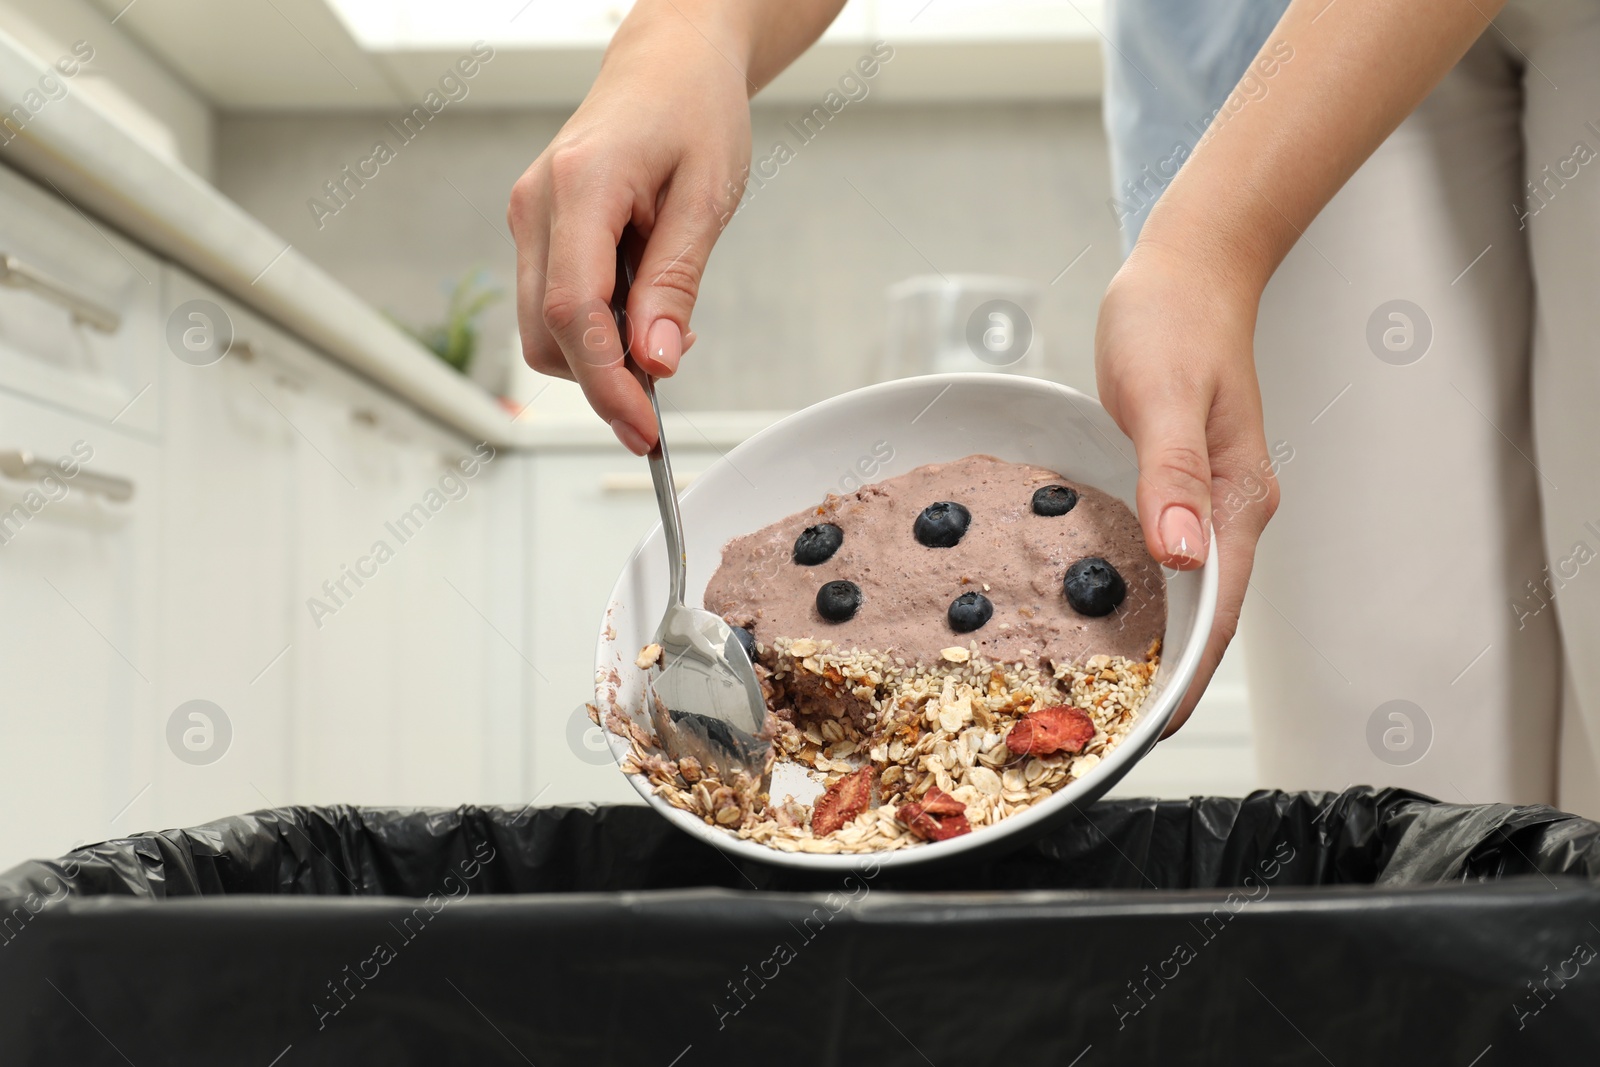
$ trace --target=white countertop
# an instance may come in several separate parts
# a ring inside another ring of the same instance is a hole
[[[594,447],[615,442],[610,430],[599,418],[566,400],[550,412],[535,408],[516,421],[495,399],[451,369],[377,311],[193,172],[151,149],[78,93],[51,100],[0,152],[0,160],[55,191],[79,211],[105,221],[281,326],[288,332],[382,386],[431,417],[471,439],[506,448]],[[688,412],[667,415],[668,439],[730,447],[780,416],[777,412]],[[9,36],[0,31],[0,100],[19,100],[36,87],[49,65]]]

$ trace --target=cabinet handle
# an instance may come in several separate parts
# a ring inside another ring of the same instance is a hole
[[[111,501],[120,503],[130,500],[134,494],[134,483],[126,478],[94,472],[80,466],[78,473],[68,478],[56,463],[43,460],[24,450],[0,450],[0,475],[19,481],[42,481],[46,476],[53,475],[89,493],[96,493]]]
[[[43,298],[68,310],[73,320],[105,333],[115,333],[120,326],[121,317],[118,313],[74,292],[63,283],[25,263],[12,254],[0,253],[0,283],[12,288],[30,290]]]
[[[629,492],[654,490],[653,482],[648,472],[613,472],[601,474],[600,486],[603,492]],[[686,488],[699,476],[700,472],[676,472],[673,479],[675,487],[680,492]]]

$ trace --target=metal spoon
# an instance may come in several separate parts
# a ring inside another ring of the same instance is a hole
[[[668,754],[675,760],[694,757],[705,771],[729,784],[739,772],[768,789],[771,743],[764,729],[767,708],[750,658],[728,623],[710,611],[688,607],[684,601],[686,564],[679,509],[654,381],[639,365],[629,349],[625,307],[642,241],[630,226],[618,247],[616,278],[611,305],[624,349],[624,360],[649,397],[657,422],[658,440],[648,457],[668,555],[670,583],[669,603],[653,640],[663,649],[649,686],[650,718]]]

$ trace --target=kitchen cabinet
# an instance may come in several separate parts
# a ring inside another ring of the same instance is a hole
[[[63,199],[0,166],[0,387],[64,411],[74,412],[124,433],[156,437],[161,390],[162,333],[159,260],[101,224],[94,222]]]
[[[492,698],[497,675],[518,680],[520,619],[496,606],[490,587],[499,579],[519,586],[517,558],[496,559],[485,540],[500,455],[416,427],[383,429],[391,410],[369,426],[317,388],[307,388],[285,408],[318,447],[297,452],[296,475],[302,502],[293,597],[295,705],[299,728],[307,737],[295,793],[306,801],[455,804],[467,799],[512,801],[514,788],[494,795],[486,787],[486,765],[497,749],[496,725],[518,731],[524,712],[520,685]],[[464,461],[475,473],[470,478],[456,466]]]
[[[174,268],[167,268],[170,309],[200,301],[220,311],[235,338],[231,352],[207,367],[178,363],[171,371],[162,458],[171,523],[163,544],[164,707],[205,698],[224,710],[232,732],[228,751],[214,762],[196,766],[177,758],[166,762],[159,808],[168,821],[180,823],[281,803],[443,804],[520,801],[527,778],[521,757],[529,670],[522,657],[520,515],[509,453],[470,441],[437,425]]]
[[[153,563],[159,538],[160,487],[155,446],[88,418],[0,391],[0,452],[27,451],[44,462],[88,454],[75,475],[41,481],[0,472],[0,621],[0,810],[6,814],[0,837],[0,865],[32,854],[55,855],[76,843],[101,840],[143,828],[151,812],[149,795],[158,756],[158,704],[155,691],[157,574]],[[132,490],[128,501],[115,502],[87,483],[91,473]]]
[[[292,617],[285,593],[291,588],[296,491],[292,459],[301,442],[281,413],[283,389],[273,355],[276,338],[261,331],[235,308],[230,317],[237,340],[216,362],[196,364],[168,356],[168,389],[163,410],[161,464],[165,504],[159,564],[162,576],[161,706],[171,715],[190,701],[208,701],[214,708],[200,712],[210,723],[180,715],[181,730],[202,729],[187,747],[180,732],[175,750],[164,741],[154,805],[161,824],[179,825],[262,806],[283,793],[295,739],[288,718],[289,674],[284,667]],[[172,268],[164,269],[164,303],[170,314],[180,306],[202,308],[183,317],[186,329],[210,330],[213,346],[227,344],[230,319],[222,301]]]
[[[57,853],[77,842],[98,840],[139,828],[148,813],[157,749],[158,572],[155,564],[162,504],[156,437],[161,386],[159,359],[159,263],[142,250],[76,213],[69,205],[0,168],[0,438],[0,623],[0,810],[6,814],[0,862],[30,853]]]
[[[525,627],[525,504],[516,453],[476,442],[425,418],[410,406],[13,173],[0,168],[0,593],[9,610],[0,624],[0,811],[0,865],[153,826],[185,825],[284,803],[521,804],[528,798],[531,677]]]

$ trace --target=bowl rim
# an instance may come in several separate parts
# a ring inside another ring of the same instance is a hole
[[[1160,663],[1168,682],[1153,704],[1143,705],[1133,731],[1085,777],[1076,779],[1044,801],[993,826],[946,840],[890,851],[827,854],[785,851],[733,836],[656,797],[644,774],[623,774],[646,803],[681,829],[728,854],[774,865],[817,871],[851,871],[897,867],[941,861],[969,851],[985,849],[1055,818],[1084,799],[1091,803],[1111,788],[1157,743],[1193,681],[1213,627],[1218,588],[1218,565],[1214,535],[1201,568],[1185,572],[1200,582],[1195,621],[1182,656],[1174,663]],[[741,451],[754,447],[833,407],[879,395],[936,385],[972,384],[1034,392],[1049,391],[1069,401],[1110,417],[1098,399],[1064,384],[1022,375],[993,372],[953,372],[894,379],[839,393],[785,416],[735,446],[707,469],[706,475],[734,465]],[[662,526],[658,520],[640,538],[619,572],[603,613],[596,649],[595,698],[603,716],[611,704],[607,685],[618,655],[611,617],[621,600],[631,567]],[[620,773],[622,758],[632,751],[627,741],[601,726]],[[690,500],[704,480],[705,474],[680,494],[680,500]]]

